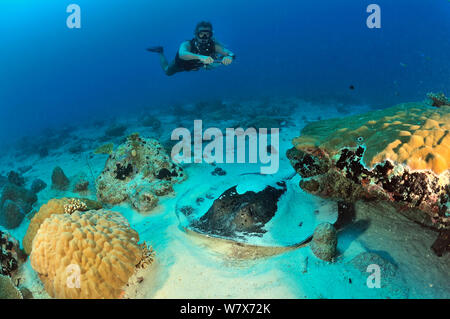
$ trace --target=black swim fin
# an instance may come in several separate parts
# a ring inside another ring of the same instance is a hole
[[[163,47],[161,46],[154,46],[156,47],[151,47],[146,49],[147,51],[157,53],[161,53],[159,54],[163,53]]]

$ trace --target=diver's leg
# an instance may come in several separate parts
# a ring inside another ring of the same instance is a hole
[[[159,46],[155,47],[152,47],[147,49],[147,51],[151,52],[158,53],[161,67],[166,74],[169,75],[176,73],[171,70],[171,65],[172,67],[174,63],[169,64],[164,54],[164,52],[163,47]]]
[[[162,68],[166,73],[169,65],[167,60],[163,53],[160,53],[159,56],[160,60],[160,64]]]
[[[175,74],[176,73],[181,71],[176,64],[175,61],[172,61],[169,65],[168,63],[166,68],[164,68],[164,70],[167,76],[170,76]],[[167,61],[165,62],[167,63]]]

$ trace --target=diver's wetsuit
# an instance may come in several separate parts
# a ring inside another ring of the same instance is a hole
[[[173,62],[171,62],[167,69],[166,74],[169,76],[174,74],[178,72],[189,71],[198,71],[204,64],[200,61],[196,59],[194,60],[184,60],[179,57],[179,53],[177,52],[176,56]],[[212,57],[214,59],[216,54],[215,47],[215,43],[212,39],[207,43],[203,44],[197,43],[195,38],[189,41],[191,47],[190,52],[201,55],[208,56]]]

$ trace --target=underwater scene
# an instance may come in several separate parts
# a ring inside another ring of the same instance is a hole
[[[218,1],[194,0],[94,0],[0,0],[0,299],[449,299],[450,288],[450,0],[305,1],[301,0]],[[177,312],[212,316],[213,310],[187,306]]]

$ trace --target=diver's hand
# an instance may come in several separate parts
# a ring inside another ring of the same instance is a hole
[[[209,56],[200,56],[199,59],[203,64],[208,65],[214,62],[213,58]]]
[[[225,56],[222,60],[222,64],[227,65],[231,64],[233,60],[232,57],[228,56]]]

